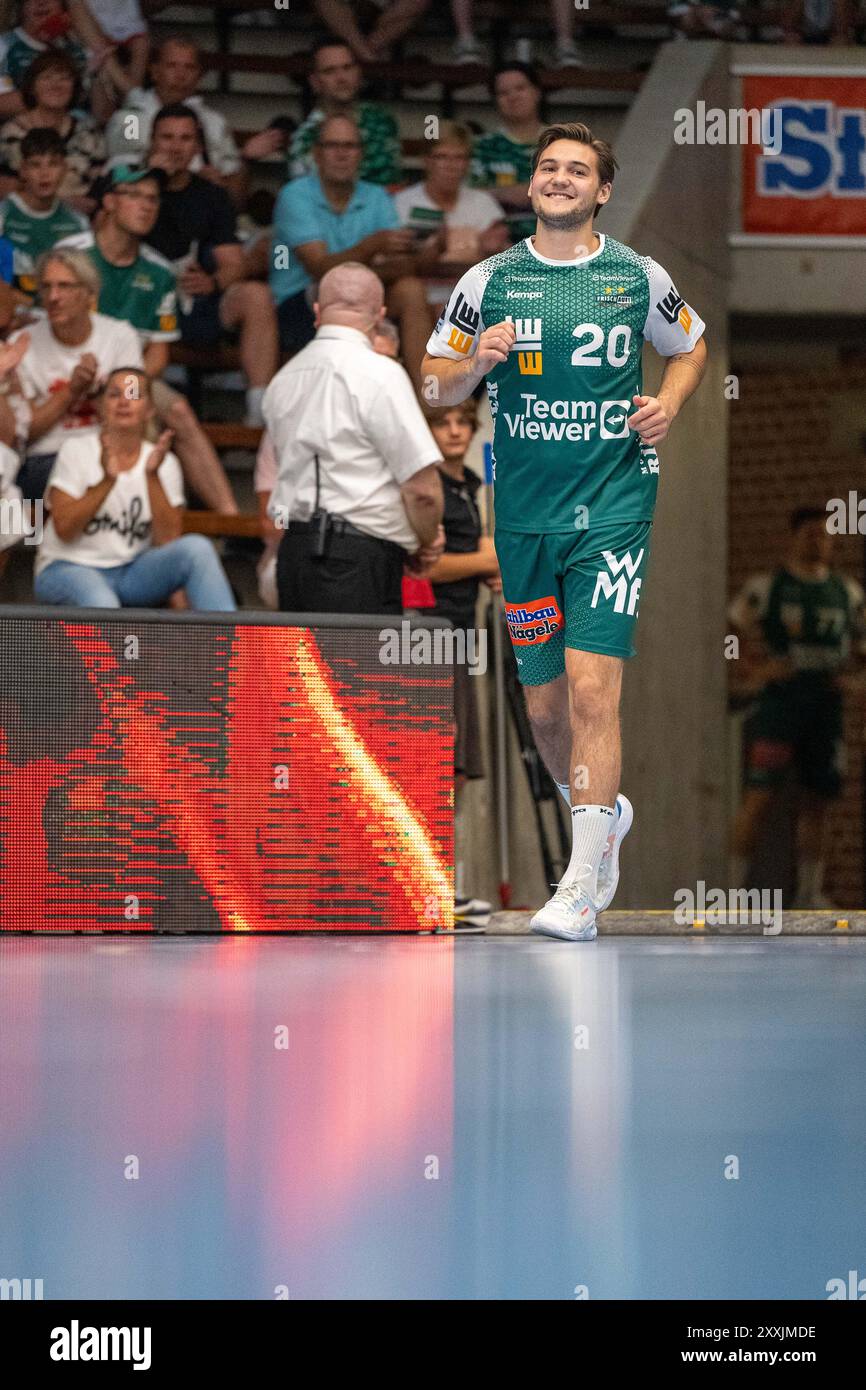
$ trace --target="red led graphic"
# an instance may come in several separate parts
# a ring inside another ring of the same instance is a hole
[[[448,668],[386,667],[379,662],[379,634],[371,629],[311,629],[248,625],[149,624],[5,619],[0,622],[6,665],[0,695],[0,928],[16,930],[422,930],[452,925],[452,690]],[[26,658],[17,676],[15,657],[27,644]]]

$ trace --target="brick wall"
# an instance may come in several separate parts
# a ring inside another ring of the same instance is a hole
[[[739,374],[739,399],[731,406],[729,590],[734,593],[750,573],[776,567],[786,546],[788,514],[798,505],[826,505],[828,498],[847,497],[850,488],[866,496],[863,454],[853,433],[840,435],[835,407],[850,406],[852,392],[858,392],[863,405],[859,428],[866,435],[866,367],[838,367],[812,372],[745,369]],[[834,839],[826,880],[826,892],[839,906],[863,907],[866,897],[863,869],[863,765],[866,754],[866,696],[859,692],[846,696],[846,737],[849,769],[843,796],[830,811]],[[835,562],[841,570],[864,582],[864,536],[838,536]]]

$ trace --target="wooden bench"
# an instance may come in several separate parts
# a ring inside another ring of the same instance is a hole
[[[230,537],[261,538],[261,523],[258,514],[228,515],[211,511],[186,509],[183,519],[183,534],[199,534],[213,538]]]

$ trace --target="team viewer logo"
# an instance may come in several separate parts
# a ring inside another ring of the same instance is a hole
[[[645,554],[643,547],[634,560],[628,550],[620,560],[610,551],[604,551],[603,555],[609,571],[600,570],[597,574],[596,583],[591,606],[597,608],[600,596],[608,601],[613,600],[614,612],[619,613],[627,612],[630,616],[636,613],[641,587],[641,579],[636,575]]]
[[[542,322],[541,318],[523,318],[513,319],[508,314],[505,321],[514,323],[515,333],[515,342],[511,351],[517,351],[520,374],[542,375]]]
[[[449,316],[449,320],[452,326],[447,345],[464,356],[470,349],[479,323],[480,313],[469,306],[461,293],[458,296],[453,310]]]
[[[528,645],[545,642],[563,627],[563,615],[555,597],[550,596],[523,604],[505,603],[505,611],[511,640],[514,645]]]

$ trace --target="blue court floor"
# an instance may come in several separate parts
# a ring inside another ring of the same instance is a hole
[[[827,1281],[866,1267],[866,939],[609,939],[578,946],[532,938],[20,938],[0,940],[0,1278],[40,1279],[49,1298],[705,1298],[826,1298]]]

